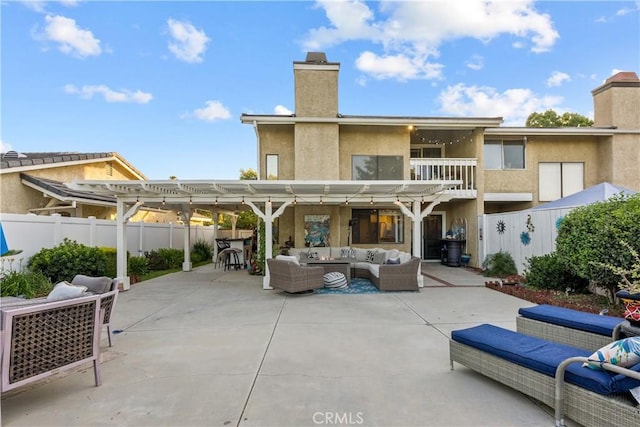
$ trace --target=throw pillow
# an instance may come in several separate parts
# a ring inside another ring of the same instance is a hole
[[[377,251],[373,250],[367,250],[367,252],[365,260],[366,262],[373,263],[374,261],[374,257]]]
[[[600,364],[605,362],[623,367],[630,367],[640,362],[640,337],[631,337],[629,338],[621,339],[605,346],[598,350],[589,357],[589,360],[594,362],[585,362],[582,366],[594,369],[601,369]]]
[[[373,264],[383,264],[385,260],[385,256],[386,256],[385,252],[377,252],[379,253],[375,253],[373,257]]]
[[[48,301],[52,301],[70,298],[76,297],[87,291],[87,286],[76,286],[72,285],[65,281],[64,281],[55,285],[55,286],[45,299]]]
[[[399,257],[397,258],[391,258],[386,261],[386,264],[400,264],[400,259]]]
[[[353,248],[342,248],[340,257],[343,258],[355,258],[355,249]]]
[[[288,261],[292,262],[298,265],[299,265],[299,262],[296,256],[290,255],[277,255],[276,258],[277,260],[281,260]]]
[[[105,276],[99,277],[95,277],[77,274],[72,280],[71,284],[75,286],[85,286],[91,292],[95,294],[101,294],[109,291],[111,286],[112,280],[111,278]]]

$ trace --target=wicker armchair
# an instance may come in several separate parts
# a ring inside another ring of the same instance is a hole
[[[107,328],[107,334],[109,346],[110,348],[112,346],[110,321],[111,315],[115,307],[118,291],[118,280],[105,277],[96,277],[81,275],[76,275],[73,279],[71,283],[77,286],[87,286],[88,290],[94,293],[100,295],[100,304],[102,313],[102,326]]]
[[[94,370],[95,386],[101,385],[99,362],[100,353],[99,344],[101,324],[100,296],[95,295],[6,309],[2,309],[2,338],[0,343],[1,365],[0,375],[2,392],[45,378],[61,371],[92,362]]]
[[[267,263],[270,276],[270,286],[277,289],[280,289],[288,293],[298,293],[312,290],[324,287],[324,269],[321,267],[313,267],[301,266],[292,261],[272,259],[267,259]]]

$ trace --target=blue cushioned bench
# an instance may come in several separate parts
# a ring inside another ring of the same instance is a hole
[[[567,344],[571,346],[593,351],[607,344],[620,338],[620,330],[624,318],[589,313],[545,304],[536,306],[519,309],[519,315],[516,319],[517,331],[527,335],[539,337],[551,341]]]
[[[564,414],[579,423],[585,425],[640,426],[640,408],[630,396],[629,390],[640,386],[640,363],[629,369],[608,366],[604,367],[617,372],[586,368],[581,365],[592,352],[587,350],[545,340],[491,325],[486,324],[452,332],[450,343],[450,362],[453,370],[454,361],[517,390],[556,409],[556,425],[564,425]]]

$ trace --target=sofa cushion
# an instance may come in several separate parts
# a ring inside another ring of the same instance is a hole
[[[45,299],[48,301],[54,301],[64,299],[77,297],[81,295],[86,292],[88,288],[85,286],[76,286],[69,283],[65,281],[57,283],[52,290]]]
[[[589,357],[589,351],[561,344],[522,334],[492,325],[485,324],[478,326],[452,332],[451,336],[453,340],[549,376],[554,377],[557,366],[565,359],[576,356]],[[565,376],[565,381],[603,395],[627,391],[640,385],[640,381],[625,376],[621,374],[615,374],[600,370],[586,369],[579,362],[568,366]],[[640,364],[636,364],[631,369],[635,371],[640,371]]]
[[[366,261],[367,251],[366,249],[359,248],[355,248],[356,260],[357,261]]]
[[[278,260],[290,261],[298,265],[299,265],[299,261],[297,257],[293,255],[278,255],[274,258]]]
[[[519,309],[519,314],[524,317],[543,322],[563,326],[571,329],[575,329],[593,333],[605,336],[612,336],[614,328],[624,320],[618,317],[606,316],[574,310],[566,308],[543,304],[537,306]]]
[[[95,294],[101,294],[109,291],[111,287],[112,282],[111,278],[105,276],[99,277],[95,277],[77,274],[72,280],[71,284],[75,286],[85,286],[87,290]]]
[[[595,361],[595,363],[584,363],[583,366],[593,369],[601,369],[600,364],[604,362],[624,367],[630,367],[636,364],[640,363],[640,337],[631,337],[616,341],[599,349],[588,358]]]
[[[380,276],[380,265],[378,264],[370,264],[372,263],[368,264],[368,269],[372,275],[379,279]]]

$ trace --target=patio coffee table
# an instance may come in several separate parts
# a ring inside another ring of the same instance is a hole
[[[348,284],[350,284],[351,272],[350,263],[350,259],[310,259],[305,263],[308,265],[319,266],[323,267],[325,274],[329,272],[339,272],[345,275]]]

